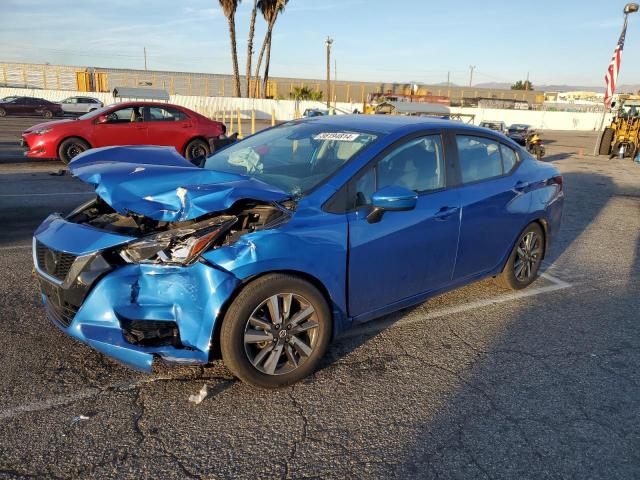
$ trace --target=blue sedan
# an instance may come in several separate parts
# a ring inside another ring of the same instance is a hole
[[[449,121],[395,116],[318,116],[283,124],[221,149],[195,165],[167,147],[134,146],[93,149],[73,159],[69,168],[77,178],[94,186],[97,196],[68,215],[51,214],[34,233],[33,260],[46,312],[55,325],[71,336],[132,367],[150,371],[154,360],[183,364],[203,364],[220,357],[238,378],[256,386],[271,388],[291,384],[313,372],[332,339],[349,327],[424,301],[433,295],[493,276],[505,287],[521,290],[536,280],[543,258],[560,225],[563,202],[563,178],[553,165],[537,161],[513,141],[486,130]]]

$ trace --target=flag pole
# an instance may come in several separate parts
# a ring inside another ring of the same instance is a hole
[[[607,108],[606,96],[607,92],[605,90],[605,99],[603,102],[603,111],[600,120],[598,128],[598,134],[595,145],[594,144],[593,156],[598,156],[600,143],[602,139],[603,133],[603,128],[604,122],[607,112],[608,106]],[[621,36],[626,33],[627,26],[628,22],[628,17],[629,13],[633,13],[638,11],[638,4],[629,3],[625,6],[624,11],[624,20],[622,32]],[[611,95],[612,97],[615,92],[615,83],[612,90]]]

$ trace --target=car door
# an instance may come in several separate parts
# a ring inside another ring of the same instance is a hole
[[[11,113],[25,114],[34,113],[30,110],[35,110],[30,101],[32,100],[28,97],[19,97],[12,102]]]
[[[458,193],[446,188],[447,167],[441,133],[421,135],[396,144],[383,153],[375,162],[351,181],[348,195],[354,199],[355,209],[348,213],[349,233],[349,262],[348,271],[349,315],[365,317],[394,303],[444,286],[451,281],[455,260],[460,218]],[[378,223],[369,223],[366,217],[370,211],[371,196],[376,190],[389,185],[401,186],[418,192],[417,206],[411,211],[386,212]]]
[[[114,109],[96,119],[93,129],[93,146],[96,147],[116,145],[137,145],[148,144],[147,129],[147,124],[144,120],[143,115],[143,106],[128,106]],[[99,119],[106,116],[106,122],[101,123]]]
[[[148,142],[153,145],[170,146],[174,146],[178,152],[182,154],[182,148],[190,137],[190,133],[193,126],[193,121],[183,112],[176,108],[168,106],[149,106],[145,108],[145,117],[148,128]]]
[[[459,245],[454,275],[455,281],[476,276],[481,276],[495,269],[511,250],[514,241],[522,226],[523,218],[528,210],[530,200],[528,196],[523,196],[526,186],[517,176],[518,153],[512,148],[491,137],[458,132],[452,143],[456,146],[460,185],[458,189],[462,208]]]

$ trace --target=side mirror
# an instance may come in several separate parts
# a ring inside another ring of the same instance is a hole
[[[372,204],[373,208],[366,218],[369,223],[375,223],[380,222],[385,211],[406,211],[414,209],[417,203],[417,195],[414,191],[398,186],[385,186],[372,195]]]
[[[100,115],[97,119],[95,123],[98,124],[103,124],[108,122],[108,117],[105,115]]]

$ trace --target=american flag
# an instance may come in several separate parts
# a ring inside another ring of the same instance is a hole
[[[606,90],[604,99],[605,107],[608,108],[611,106],[612,99],[615,92],[616,83],[620,67],[622,54],[626,33],[627,23],[625,18],[625,23],[618,42],[615,49],[610,63],[605,76]]]

